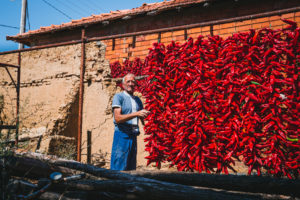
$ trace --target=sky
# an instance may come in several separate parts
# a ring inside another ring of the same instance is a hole
[[[87,17],[93,14],[99,14],[111,11],[135,8],[140,6],[144,3],[150,3],[159,2],[163,0],[27,0],[28,12],[26,24],[26,31],[38,29],[43,26],[49,26],[52,24],[56,25],[70,21],[73,19],[79,19],[83,17]],[[16,35],[19,33],[22,0],[0,0],[0,52],[18,49],[18,44],[12,41],[7,41],[6,38],[7,35],[11,36]]]

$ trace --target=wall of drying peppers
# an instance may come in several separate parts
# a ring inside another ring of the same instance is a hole
[[[124,77],[126,74],[131,73],[135,74],[136,76],[140,76],[145,75],[145,69],[144,71],[145,66],[144,62],[139,58],[135,58],[133,61],[125,60],[122,64],[118,61],[114,62],[110,64],[111,71],[111,75],[113,78],[117,78]],[[143,80],[137,80],[137,86],[138,84],[137,91],[138,91],[142,92],[144,87],[145,87],[145,81]],[[122,85],[120,82],[117,86],[122,87]]]
[[[144,62],[138,59],[132,62],[126,61],[123,65],[114,62],[111,66],[113,77],[120,77],[131,71],[138,75],[145,74],[149,75],[140,88],[146,99],[146,108],[152,112],[146,119],[145,132],[148,136],[146,140],[146,149],[149,153],[148,164],[155,162],[158,168],[162,162],[168,161],[180,171],[190,171],[228,173],[228,169],[234,170],[235,160],[242,160],[249,170],[249,174],[254,170],[260,175],[261,171],[278,176],[286,176],[290,178],[299,177],[300,171],[300,126],[299,116],[300,104],[299,89],[300,47],[299,38],[300,30],[294,22],[287,20],[282,20],[288,24],[285,29],[275,30],[267,28],[241,33],[236,33],[226,39],[216,36],[206,38],[199,36],[195,41],[191,38],[183,44],[173,42],[167,46],[163,44],[154,44]]]

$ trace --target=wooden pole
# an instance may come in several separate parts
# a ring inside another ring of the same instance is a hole
[[[27,0],[22,0],[21,16],[20,25],[20,31],[19,33],[21,34],[25,32],[26,22],[26,10]],[[19,49],[23,49],[24,48],[24,44],[20,43],[19,44]]]

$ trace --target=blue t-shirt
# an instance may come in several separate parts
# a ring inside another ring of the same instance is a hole
[[[124,92],[117,93],[113,98],[112,105],[112,109],[117,108],[121,108],[121,114],[129,114],[133,112],[136,112],[143,109],[143,105],[142,102],[139,97],[128,94],[126,91],[122,91]],[[122,123],[117,124],[114,117],[114,120],[115,130],[117,130],[130,134],[138,135],[139,133],[138,121],[138,117],[137,117]]]

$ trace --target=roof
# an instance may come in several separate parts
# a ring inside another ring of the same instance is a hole
[[[179,7],[190,6],[194,4],[197,4],[209,1],[210,0],[171,0],[167,1],[166,0],[156,3],[151,3],[149,4],[145,3],[141,6],[136,8],[126,10],[122,10],[110,11],[110,13],[104,13],[97,15],[93,15],[76,20],[72,20],[71,22],[65,23],[58,25],[53,25],[45,27],[40,27],[40,29],[35,30],[31,30],[22,34],[18,34],[15,36],[6,36],[7,40],[17,40],[23,38],[27,38],[33,35],[48,33],[55,31],[59,31],[61,30],[74,28],[82,26],[86,26],[91,24],[100,23],[106,23],[109,21],[119,19],[124,19],[129,18],[133,16],[146,13],[149,15]]]

